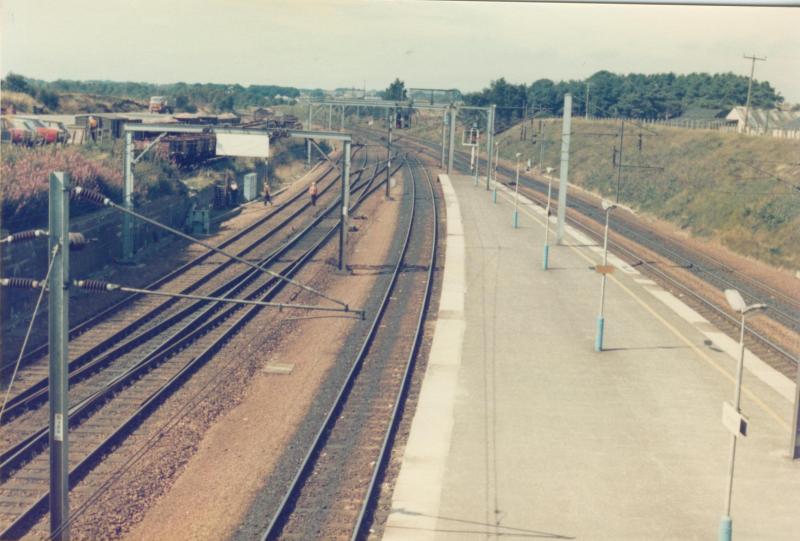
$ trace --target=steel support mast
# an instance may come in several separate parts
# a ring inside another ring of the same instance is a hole
[[[344,164],[341,187],[341,213],[340,224],[339,247],[338,269],[343,272],[347,267],[346,260],[346,252],[347,236],[349,224],[348,218],[349,212],[350,172],[351,141],[347,139],[344,143]]]
[[[564,104],[562,128],[561,158],[557,218],[557,244],[562,244],[565,236],[565,221],[567,201],[569,153],[571,125],[572,96],[568,92],[564,97]]]
[[[68,493],[69,488],[68,435],[68,337],[69,327],[68,312],[69,290],[69,176],[61,171],[50,174],[49,213],[49,242],[50,254],[54,258],[51,274],[48,299],[49,329],[49,405],[50,488],[49,493],[50,524],[51,540],[66,541],[70,538],[67,526],[69,519]]]

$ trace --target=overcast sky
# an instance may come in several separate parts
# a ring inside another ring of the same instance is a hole
[[[330,88],[348,86],[384,88],[397,76],[410,87],[442,87],[476,91],[501,76],[514,83],[529,83],[539,78],[561,79],[584,78],[601,69],[617,72],[732,72],[748,75],[750,66],[743,53],[768,57],[756,65],[756,79],[770,81],[789,102],[800,102],[800,10],[792,8],[570,5],[528,3],[317,0],[2,0],[2,48],[0,70],[43,79],[101,79],[165,83],[178,81],[281,85]]]

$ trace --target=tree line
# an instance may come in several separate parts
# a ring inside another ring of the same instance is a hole
[[[26,93],[40,100],[50,109],[55,110],[58,106],[58,95],[64,93],[81,93],[132,99],[146,101],[152,96],[166,96],[171,104],[179,111],[196,112],[198,107],[222,112],[252,106],[266,106],[281,102],[281,97],[296,99],[301,94],[297,88],[277,85],[252,85],[204,83],[185,83],[157,84],[137,82],[122,82],[102,80],[91,80],[85,81],[60,79],[51,82],[28,78],[14,73],[9,73],[1,83],[6,90]]]
[[[506,124],[522,117],[526,110],[530,114],[562,115],[564,94],[569,93],[573,95],[573,115],[586,115],[588,90],[588,113],[594,117],[617,117],[651,119],[667,119],[680,116],[690,109],[703,108],[723,110],[746,104],[748,77],[731,73],[696,73],[677,75],[673,73],[651,74],[615,74],[608,71],[600,71],[585,80],[554,81],[540,78],[529,85],[509,83],[503,78],[493,81],[482,91],[464,94],[464,101],[470,105],[484,106],[493,103],[498,105],[497,118],[499,123]],[[773,108],[784,99],[767,81],[754,81],[752,91],[752,107]]]

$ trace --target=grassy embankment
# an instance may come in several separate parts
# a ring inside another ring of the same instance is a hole
[[[649,125],[640,130],[635,123],[626,123],[622,164],[656,166],[664,170],[624,169],[620,189],[620,202],[638,211],[665,220],[692,235],[717,240],[735,252],[793,271],[800,268],[800,141],[764,137],[755,137],[709,130],[693,130]],[[619,145],[619,136],[589,135],[593,133],[619,133],[619,122],[573,119],[569,177],[570,182],[607,197],[615,197],[618,171],[612,165],[613,147]],[[538,165],[541,145],[519,140],[519,128],[515,127],[498,136],[501,159],[514,161],[516,152]],[[543,122],[544,137],[537,136],[538,141],[545,140],[544,164],[557,168],[560,164],[561,120]],[[429,117],[423,119],[407,133],[441,142],[441,118]],[[639,131],[643,134],[641,152],[639,148]],[[460,146],[461,133],[456,136]]]
[[[69,173],[74,184],[101,191],[115,201],[121,202],[123,181],[122,168],[123,142],[117,141],[64,147],[52,145],[31,148],[3,145],[0,167],[0,219],[2,228],[14,231],[47,224],[47,209],[48,176],[51,171],[64,171]],[[139,203],[166,195],[184,193],[187,188],[201,190],[224,176],[229,171],[237,175],[258,170],[262,166],[256,158],[218,158],[191,168],[182,168],[151,153],[135,166],[136,199]],[[277,140],[272,143],[272,157],[266,171],[274,188],[293,180],[304,173],[301,163],[305,156],[303,141]],[[73,217],[94,210],[92,204],[77,204],[73,210]]]

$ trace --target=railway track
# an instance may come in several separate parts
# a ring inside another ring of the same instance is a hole
[[[405,196],[411,197],[412,207],[400,253],[394,265],[394,270],[371,325],[330,408],[268,526],[261,536],[262,540],[360,539],[365,533],[381,473],[389,452],[420,343],[430,294],[437,247],[437,205],[430,175],[415,158],[407,163],[411,190]]]
[[[72,407],[70,411],[70,486],[74,486],[85,477],[104,455],[134,430],[149,414],[252,318],[261,307],[202,303],[191,305],[192,318],[164,330],[155,349],[152,340],[114,358],[102,366],[80,367],[88,373],[86,378],[70,389]],[[48,460],[46,451],[47,435],[46,423],[42,423],[45,408],[38,408],[20,416],[2,432],[10,444],[4,448],[2,456],[2,484],[0,488],[0,538],[19,538],[43,512],[47,501]],[[271,270],[291,278],[329,240],[338,228],[338,195],[300,231],[258,262]],[[286,282],[249,268],[221,286],[222,295],[266,301],[272,299],[286,286]],[[376,188],[374,180],[382,170],[377,166],[366,181],[359,175],[351,187],[357,196],[357,204]]]
[[[761,317],[767,317],[794,334],[800,332],[800,300],[744,274],[705,254],[692,250],[624,218],[619,214],[611,221],[610,230],[618,236],[616,241],[609,241],[629,264],[638,267],[663,286],[687,299],[695,309],[737,341],[740,321],[724,304],[704,293],[703,289],[689,286],[666,269],[674,267],[683,269],[712,288],[721,291],[727,288],[738,289],[749,303],[758,302],[767,304],[769,308]],[[787,346],[778,338],[756,329],[752,324],[747,327],[747,345],[762,359],[791,379],[795,378],[798,362],[798,352]],[[567,215],[569,220],[596,239],[601,238],[605,215],[598,205],[579,196],[569,197]],[[547,183],[520,176],[520,192],[544,206],[547,190]],[[436,160],[441,156],[433,143],[403,135],[408,142],[424,148],[426,153]],[[498,171],[512,187],[515,171],[500,165]],[[469,167],[468,160],[456,152],[454,164],[466,171]],[[558,187],[554,184],[552,198],[557,201]],[[653,254],[663,259],[659,263],[653,262]]]
[[[138,347],[158,334],[161,329],[191,317],[195,309],[205,303],[134,294],[94,317],[89,322],[79,325],[80,331],[70,340],[70,385],[89,375],[109,361]],[[301,192],[264,217],[258,220],[220,246],[235,255],[259,260],[278,247],[283,240],[276,235],[287,229],[296,228],[309,205]],[[223,255],[207,251],[153,284],[148,289],[218,296],[225,293],[226,286],[240,271],[241,265]],[[48,358],[44,347],[37,350],[38,358],[28,360],[19,375],[1,423],[6,426],[10,420],[47,399],[47,383]],[[335,185],[337,176],[331,173],[332,167],[321,176],[321,197]]]

